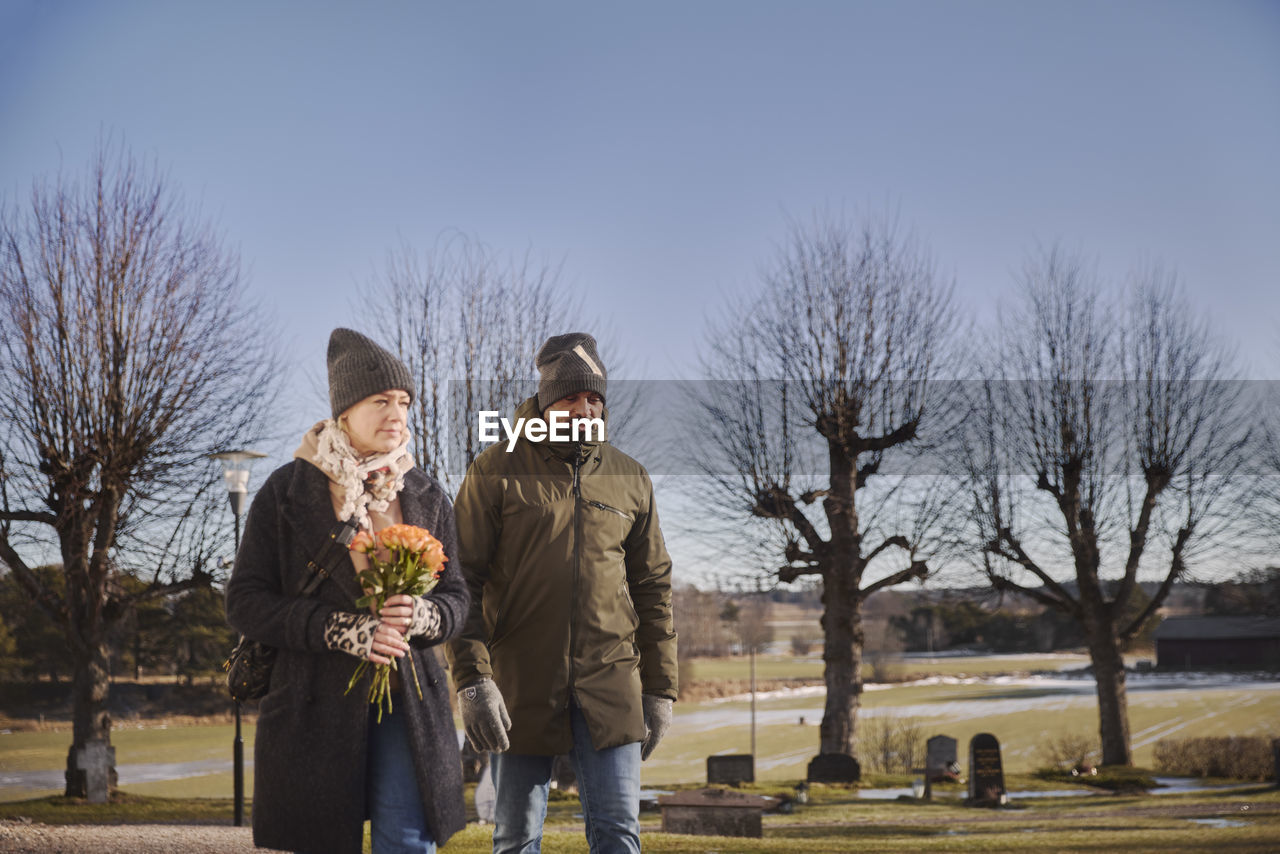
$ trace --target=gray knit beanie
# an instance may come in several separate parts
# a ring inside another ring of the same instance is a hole
[[[540,411],[573,392],[590,391],[605,397],[607,373],[597,352],[595,339],[588,333],[567,333],[549,338],[537,354],[536,365],[541,374],[538,392],[538,403]]]
[[[332,416],[335,420],[350,407],[369,396],[392,389],[401,389],[415,397],[414,384],[409,370],[401,360],[362,334],[346,328],[337,328],[331,333],[327,353],[327,362]]]

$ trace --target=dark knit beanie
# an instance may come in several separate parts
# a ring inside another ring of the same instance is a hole
[[[562,398],[575,392],[590,391],[605,397],[607,374],[597,352],[595,339],[588,333],[567,333],[549,338],[537,354],[536,365],[541,375],[538,391],[538,404],[541,411]]]
[[[336,328],[331,334],[328,345],[327,362],[332,416],[335,420],[350,407],[369,396],[392,389],[404,390],[414,397],[414,384],[409,370],[401,360],[362,334],[346,328]]]

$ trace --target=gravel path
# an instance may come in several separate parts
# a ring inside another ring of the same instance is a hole
[[[261,854],[269,849],[254,848],[250,828],[212,825],[48,825],[18,821],[0,821],[0,853],[5,854],[178,854]]]

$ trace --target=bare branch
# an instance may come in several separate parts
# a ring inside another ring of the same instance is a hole
[[[865,587],[863,592],[868,596],[874,592],[912,580],[923,581],[928,575],[929,571],[927,565],[924,561],[914,561],[908,568],[883,578]]]
[[[559,266],[535,262],[527,253],[522,257],[504,257],[478,241],[453,232],[424,252],[405,242],[388,254],[382,270],[361,292],[361,304],[379,307],[378,317],[395,319],[392,346],[417,379],[419,392],[411,413],[415,452],[420,466],[452,491],[457,488],[468,465],[482,449],[475,414],[484,409],[508,415],[536,389],[537,375],[533,356],[548,337],[580,326],[580,309],[559,283]],[[617,395],[610,394],[610,409],[617,410]],[[611,418],[610,433],[619,426]]]
[[[864,562],[869,563],[888,548],[893,547],[899,548],[910,553],[912,548],[910,543],[906,537],[902,535],[894,535],[886,539],[865,555]]]

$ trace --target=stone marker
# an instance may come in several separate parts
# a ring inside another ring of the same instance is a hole
[[[561,791],[577,791],[577,779],[572,762],[567,754],[562,754],[555,757],[552,764],[552,786]]]
[[[839,753],[825,753],[816,755],[809,764],[807,771],[807,780],[811,782],[834,783],[852,783],[860,781],[860,766],[856,758],[847,754]]]
[[[477,751],[466,737],[460,733],[460,750],[464,783],[475,783],[479,781],[483,773],[487,769],[489,762],[489,754],[485,751]]]
[[[998,741],[994,735],[987,733],[979,733],[971,738],[969,750],[969,794],[968,801],[970,805],[991,806],[1000,805],[1006,801],[1006,793],[1003,778],[1001,754]]]
[[[761,838],[762,834],[762,812],[775,804],[775,799],[722,789],[702,789],[661,796],[658,800],[662,815],[662,831],[668,833]]]
[[[926,752],[925,773],[927,782],[933,782],[953,779],[953,766],[958,762],[957,747],[957,739],[944,735],[937,735],[928,739],[926,745]]]
[[[484,824],[493,824],[495,820],[496,806],[496,792],[492,777],[491,765],[487,765],[482,772],[474,794],[474,802],[479,821]]]
[[[706,761],[707,767],[707,781],[708,785],[719,784],[736,786],[744,782],[754,782],[754,756],[750,754],[708,756]]]
[[[111,773],[115,763],[115,749],[102,741],[90,741],[75,752],[75,767],[68,772],[83,776],[86,798],[89,803],[106,803],[109,797]]]

